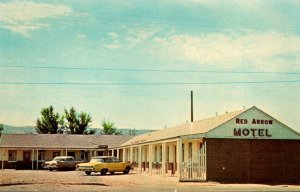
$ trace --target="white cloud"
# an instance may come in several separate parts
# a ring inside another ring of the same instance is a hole
[[[145,41],[146,41],[155,35],[158,31],[158,29],[153,27],[145,28],[138,27],[136,28],[130,28],[128,31],[128,35],[126,39],[126,40],[128,44],[128,48],[131,48]]]
[[[49,27],[49,24],[41,23],[42,19],[52,18],[56,18],[69,15],[72,13],[72,9],[65,5],[60,4],[56,4],[38,3],[26,1],[23,2],[19,1],[13,1],[15,2],[0,3],[0,17],[1,27],[8,29],[17,33],[19,33],[27,37],[30,31],[38,30],[43,27]]]
[[[87,35],[85,34],[78,34],[77,37],[79,39],[86,39],[87,37]]]
[[[113,39],[116,39],[120,36],[116,33],[114,32],[111,32],[107,33],[108,36]]]
[[[110,49],[118,49],[122,46],[118,43],[114,43],[106,45],[107,48]]]
[[[269,32],[263,33],[255,33],[251,33],[236,35],[227,35],[220,33],[201,35],[172,35],[168,37],[160,38],[154,38],[153,40],[156,45],[153,49],[169,57],[183,59],[189,62],[193,62],[202,65],[210,65],[225,68],[235,68],[245,63],[259,70],[286,70],[295,69],[300,70],[300,66],[296,63],[300,62],[300,38],[300,36],[288,35],[280,33]]]

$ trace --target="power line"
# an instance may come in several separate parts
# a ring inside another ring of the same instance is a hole
[[[0,82],[1,85],[85,85],[104,86],[148,86],[169,85],[218,85],[239,84],[263,84],[284,83],[300,83],[300,80],[288,80],[286,81],[241,81],[215,82],[176,82],[150,83],[111,83],[85,82]]]
[[[45,69],[66,70],[76,70],[105,71],[111,71],[132,72],[158,72],[179,73],[220,73],[235,74],[233,73],[240,74],[275,74],[294,75],[299,75],[300,73],[300,72],[282,72],[262,71],[228,71],[208,70],[179,70],[159,69],[140,69],[112,68],[108,68],[88,67],[67,67],[47,66],[24,66],[20,65],[18,66],[0,66],[0,68],[18,68],[39,69]]]

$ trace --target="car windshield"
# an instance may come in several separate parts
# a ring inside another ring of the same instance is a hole
[[[91,159],[90,162],[104,162],[104,159],[102,158],[94,158],[96,159]]]
[[[65,159],[63,158],[54,158],[53,161],[65,161]]]

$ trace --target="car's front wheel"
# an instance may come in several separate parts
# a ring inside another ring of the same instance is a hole
[[[102,169],[101,171],[101,175],[106,175],[107,171],[107,169]]]
[[[85,171],[86,176],[87,175],[91,175],[91,171]]]
[[[124,174],[128,174],[130,170],[130,167],[126,167],[124,171],[123,172]]]
[[[49,171],[53,171],[53,169],[51,168],[49,168]]]

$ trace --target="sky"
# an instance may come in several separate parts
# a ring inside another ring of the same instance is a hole
[[[154,0],[150,1],[130,0],[126,1],[76,0],[4,1],[0,0],[0,123],[15,126],[32,126],[40,116],[41,109],[52,105],[57,113],[63,114],[64,110],[73,107],[79,112],[88,112],[93,120],[91,126],[95,128],[100,127],[104,118],[114,122],[118,128],[161,129],[178,125],[190,121],[190,90],[194,95],[194,121],[228,112],[255,106],[299,132],[300,101],[300,1],[286,0],[245,1],[231,0]]]

